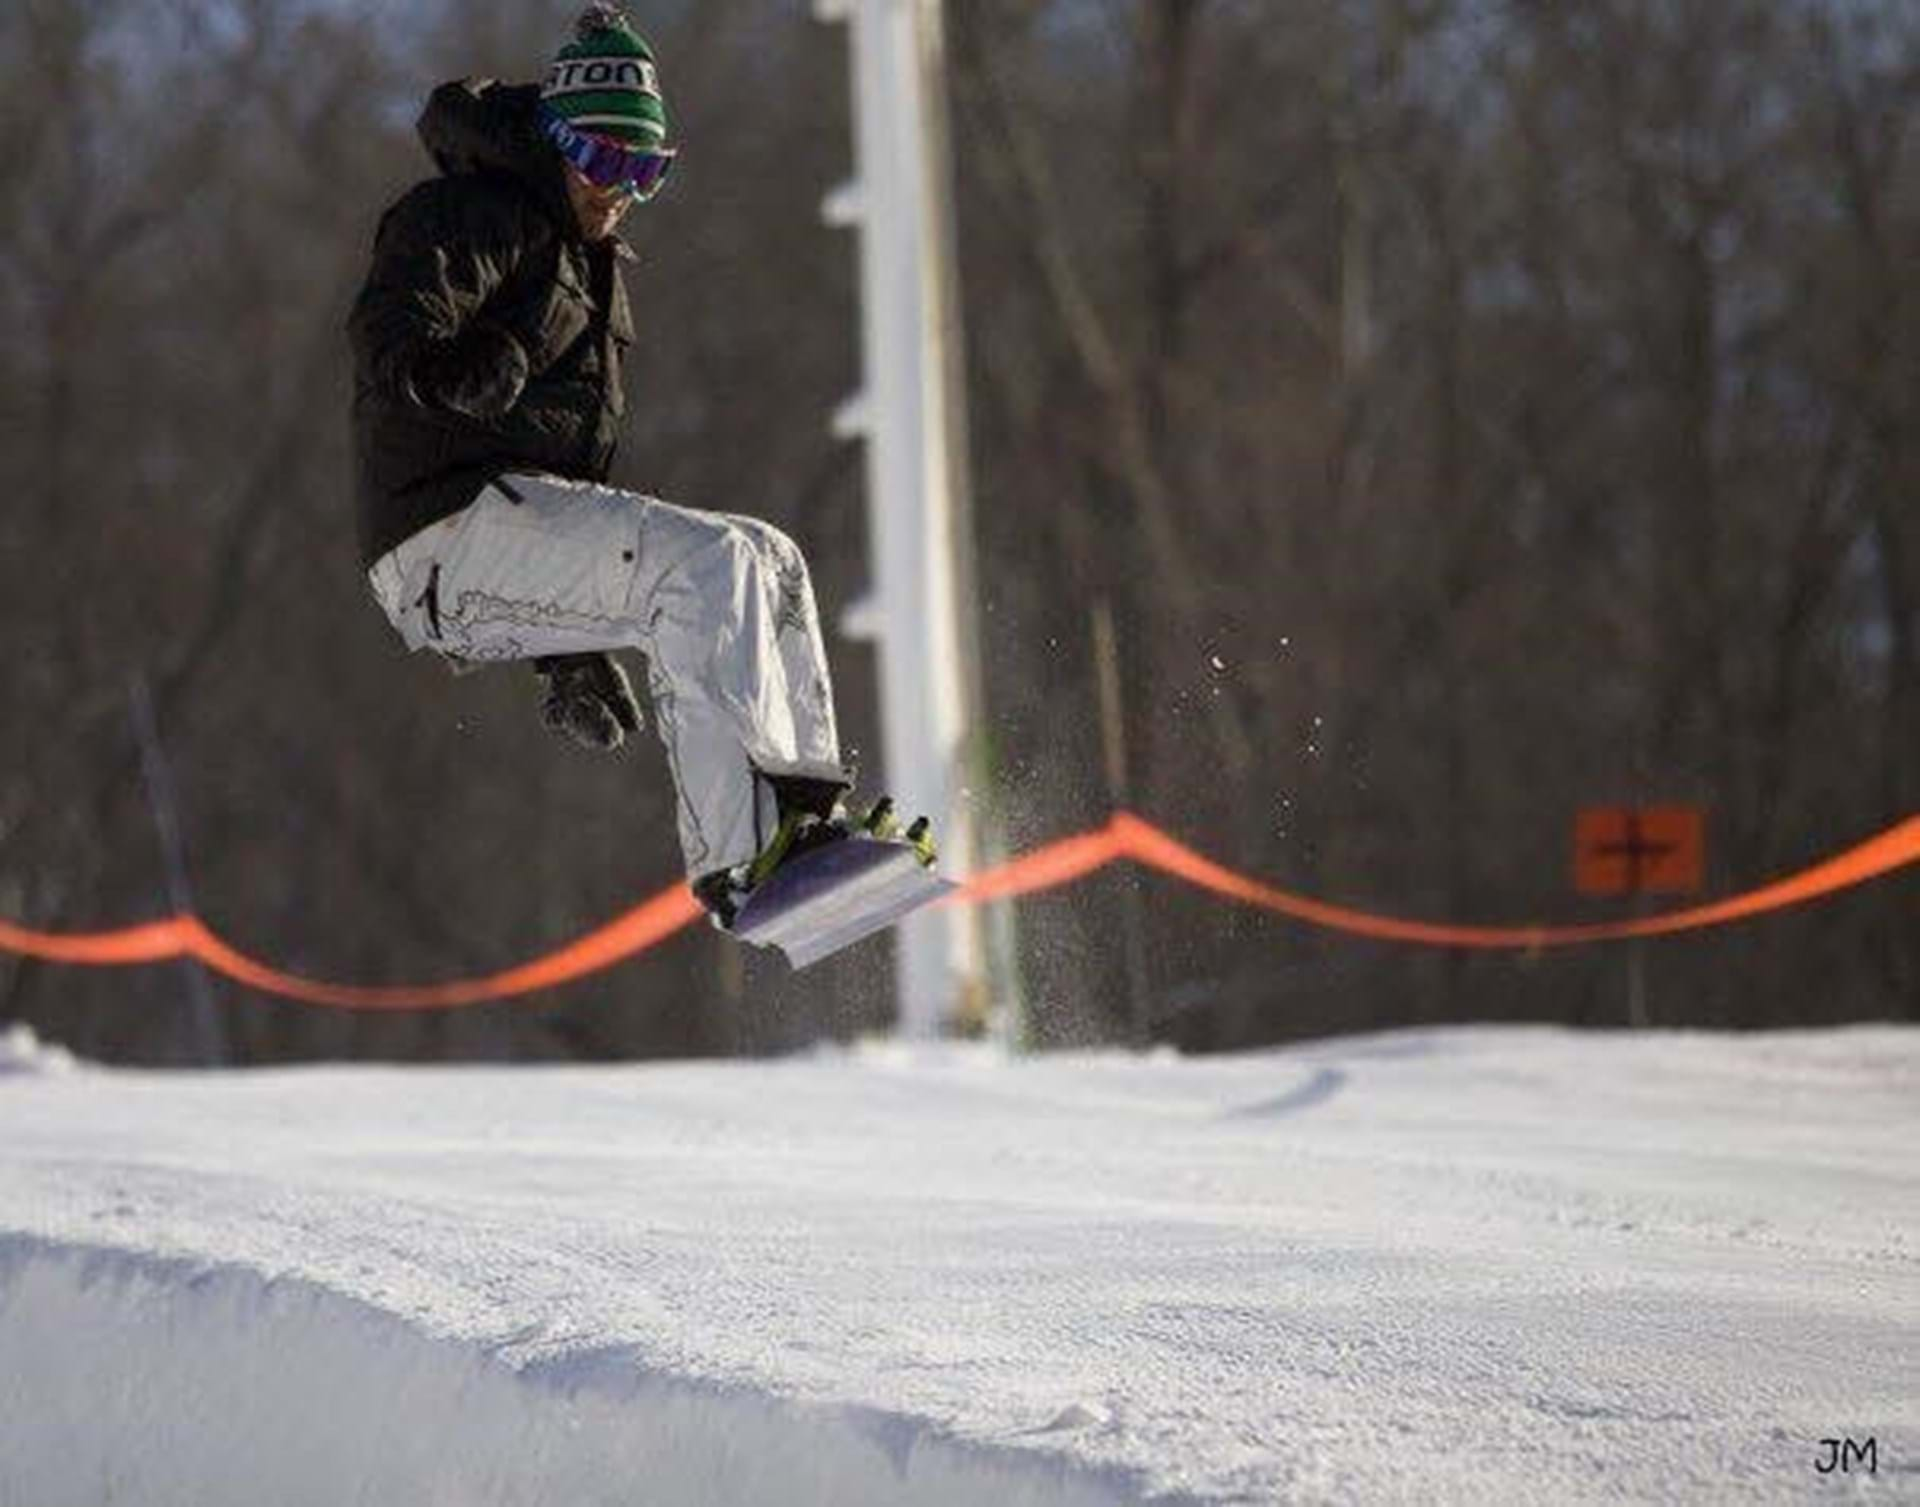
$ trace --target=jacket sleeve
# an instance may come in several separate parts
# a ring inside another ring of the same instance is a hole
[[[484,316],[486,302],[510,275],[525,251],[525,221],[511,202],[475,180],[442,178],[419,186],[389,209],[377,232],[371,270],[347,324],[360,375],[391,401],[458,412],[480,420],[499,416],[517,402],[529,374],[528,353],[512,332]]]

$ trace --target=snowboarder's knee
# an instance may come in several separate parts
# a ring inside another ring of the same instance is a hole
[[[804,567],[804,558],[797,543],[783,530],[761,519],[742,516],[731,516],[729,520],[735,528],[742,532],[770,562],[783,571]]]

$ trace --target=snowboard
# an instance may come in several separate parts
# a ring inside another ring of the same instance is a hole
[[[780,949],[794,969],[801,969],[893,924],[915,910],[959,888],[936,873],[913,842],[858,834],[811,849],[786,861],[746,897],[729,931],[751,945]]]

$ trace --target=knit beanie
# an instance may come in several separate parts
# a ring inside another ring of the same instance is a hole
[[[581,132],[612,138],[632,148],[661,149],[667,138],[667,119],[651,48],[618,6],[605,3],[590,4],[577,21],[575,37],[559,50],[541,93],[545,104]]]

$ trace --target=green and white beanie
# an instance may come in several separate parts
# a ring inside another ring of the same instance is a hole
[[[652,49],[617,5],[597,3],[588,6],[577,23],[575,38],[559,50],[542,90],[543,103],[579,131],[614,139],[634,148],[657,150],[666,145],[667,119]]]

